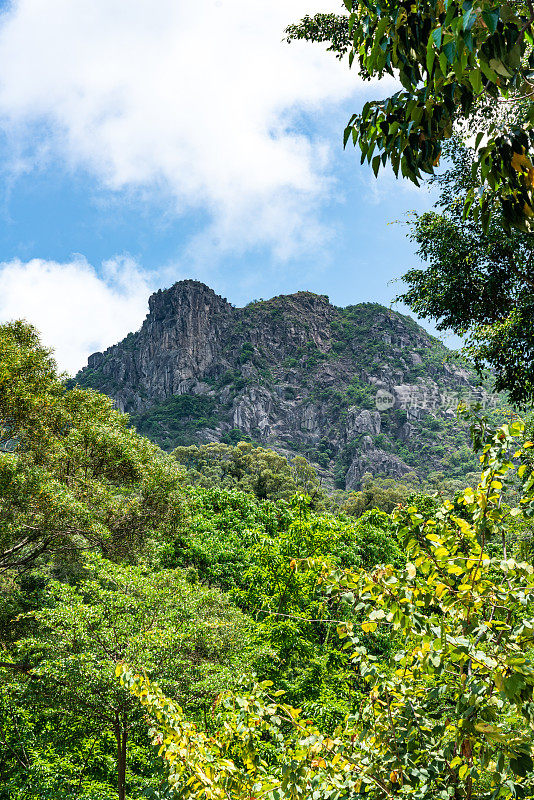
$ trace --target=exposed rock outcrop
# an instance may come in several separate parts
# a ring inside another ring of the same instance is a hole
[[[357,488],[364,473],[397,478],[414,470],[423,478],[426,471],[443,469],[447,453],[447,435],[427,436],[428,430],[445,429],[459,398],[474,389],[473,375],[437,341],[411,319],[373,303],[340,309],[330,304],[327,297],[304,292],[253,303],[237,309],[202,283],[188,279],[150,297],[148,314],[140,330],[102,353],[94,353],[76,379],[83,385],[97,388],[114,398],[119,409],[129,412],[139,429],[168,448],[180,443],[223,440],[235,441],[244,436],[289,453],[301,452],[320,466],[327,479],[349,489]]]

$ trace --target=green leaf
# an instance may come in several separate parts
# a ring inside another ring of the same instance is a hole
[[[489,64],[490,68],[495,72],[500,75],[504,77],[508,78],[512,77],[512,73],[510,73],[502,61],[502,60],[494,58],[495,59],[490,59]]]
[[[493,83],[497,83],[499,79],[496,73],[484,59],[485,58],[479,58],[479,66],[485,77]]]
[[[469,72],[469,79],[472,86],[476,94],[481,94],[483,87],[482,81],[482,77],[480,69],[474,69]]]
[[[426,67],[429,75],[432,71],[436,53],[433,46],[433,42],[432,38],[429,38],[426,55]]]
[[[494,34],[497,28],[498,23],[500,14],[500,10],[498,7],[488,11],[484,11],[482,14],[483,19],[486,24],[488,29],[491,34]]]
[[[441,27],[437,27],[432,33],[431,38],[434,42],[437,48],[439,49],[441,48],[442,36],[443,32]]]
[[[534,765],[531,755],[527,753],[522,753],[516,757],[510,759],[510,767],[515,774],[522,777],[533,771]]]
[[[380,165],[381,160],[381,156],[377,154],[372,160],[372,167],[375,177],[377,177]]]
[[[443,47],[443,52],[445,55],[449,64],[453,63],[456,53],[456,44],[453,40],[446,43]]]
[[[464,31],[469,31],[472,27],[477,18],[475,13],[472,8],[472,3],[463,4],[465,8],[466,4],[468,7],[463,16],[462,22],[462,26]]]

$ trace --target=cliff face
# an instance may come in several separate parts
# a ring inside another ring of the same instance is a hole
[[[108,349],[104,354],[96,353],[89,357],[88,366],[81,374],[80,381],[91,383],[91,376],[102,382],[102,390],[113,396],[120,410],[139,412],[174,395],[203,390],[198,383],[221,355],[223,341],[232,319],[232,306],[207,287],[193,281],[184,281],[165,291],[159,291],[149,298],[149,313],[140,331],[130,335],[122,342]]]
[[[327,481],[349,490],[359,486],[364,473],[396,478],[413,471],[425,478],[429,472],[445,469],[450,477],[452,453],[465,441],[453,418],[458,399],[473,392],[472,374],[449,358],[449,352],[411,319],[372,303],[339,309],[330,304],[327,297],[304,292],[252,303],[238,310],[200,282],[186,280],[151,296],[148,314],[140,330],[103,353],[94,353],[76,379],[81,385],[94,387],[112,396],[120,409],[129,413],[139,430],[168,448],[181,444],[223,440],[231,443],[246,438],[289,454],[302,453],[319,467]],[[470,464],[452,464],[459,476]]]

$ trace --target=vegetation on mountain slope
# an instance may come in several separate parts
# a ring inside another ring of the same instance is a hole
[[[443,497],[417,495],[418,481],[402,485],[366,477],[360,492],[327,496],[310,465],[249,444],[184,447],[169,455],[136,433],[108,399],[92,390],[66,388],[33,329],[20,323],[0,327],[3,382],[15,388],[2,412],[0,529],[2,533],[0,744],[0,798],[15,800],[171,797],[168,778],[192,777],[185,794],[208,799],[230,780],[237,797],[252,782],[281,798],[303,791],[329,792],[346,787],[372,797],[455,790],[458,797],[494,798],[492,783],[503,778],[508,796],[529,794],[530,745],[517,700],[530,692],[528,658],[516,648],[529,636],[532,485],[529,442],[515,452],[525,499],[513,513],[499,495],[511,469],[510,455],[522,429],[517,424],[493,435],[478,425],[485,446],[483,482],[477,488]],[[279,709],[256,687],[253,700],[241,699],[240,679],[253,673],[285,693]],[[186,729],[199,746],[182,761],[170,756]],[[220,714],[226,714],[233,745],[220,762]],[[480,670],[481,653],[506,665],[501,678]],[[159,760],[144,729],[147,709],[156,741],[167,754],[167,766]],[[441,651],[436,645],[436,614],[451,623]],[[380,721],[380,738],[365,739],[371,713]],[[267,728],[252,723],[266,701],[270,712]],[[145,705],[145,710],[116,682],[115,671]],[[234,728],[233,708],[244,708],[255,708]],[[400,751],[390,725],[412,745]],[[356,658],[347,658],[346,642],[354,639]],[[283,719],[295,719],[298,744]],[[404,685],[391,677],[394,668],[403,670]],[[345,764],[358,763],[358,784]],[[441,733],[444,718],[439,703],[447,707],[446,736]],[[395,575],[397,601],[387,593]],[[496,595],[496,608],[478,598]],[[467,559],[468,570],[455,566],[459,556]],[[496,721],[489,711],[495,706],[504,716]],[[390,721],[387,696],[393,699]],[[423,730],[416,720],[430,720]]]
[[[291,459],[301,455],[316,466],[326,489],[359,490],[367,472],[380,479],[433,481],[432,473],[460,480],[478,467],[469,447],[466,425],[458,425],[454,412],[460,400],[479,399],[490,407],[502,402],[477,383],[474,372],[411,319],[372,302],[336,309],[325,297],[306,292],[257,301],[237,310],[201,283],[184,280],[150,298],[150,311],[141,329],[102,354],[91,355],[88,366],[77,375],[76,383],[109,393],[121,409],[128,411],[137,430],[168,450],[219,443],[233,447],[242,441],[274,450]],[[380,394],[388,401],[380,406]]]
[[[34,329],[21,322],[0,326],[0,800],[172,800],[387,800],[525,800],[534,796],[534,449],[532,420],[525,425],[508,407],[505,425],[486,387],[477,386],[472,372],[411,320],[373,303],[335,309],[325,297],[303,292],[235,308],[197,281],[183,281],[150,297],[150,313],[139,331],[103,353],[94,354],[76,381],[65,383]],[[367,108],[350,125],[375,170],[387,159],[412,179],[429,170],[457,114],[484,123],[477,94],[516,102],[520,76],[527,79],[520,131],[488,123],[466,183],[465,154],[441,183],[466,192],[467,208],[483,177],[481,232],[447,196],[438,212],[415,218],[414,234],[429,267],[408,274],[408,301],[421,312],[472,334],[471,348],[481,365],[493,364],[501,388],[517,400],[532,399],[529,368],[529,241],[498,226],[498,203],[510,223],[529,228],[531,194],[529,65],[532,58],[533,4],[429,0],[350,3],[351,18],[322,15],[294,29],[289,35],[329,41],[337,52],[353,51],[369,75],[400,70],[405,92]],[[458,401],[475,399],[488,407],[456,416]]]

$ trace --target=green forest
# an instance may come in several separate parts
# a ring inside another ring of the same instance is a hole
[[[0,325],[0,800],[129,800],[182,798],[186,800],[493,800],[534,797],[534,371],[533,219],[534,215],[534,8],[530,0],[495,4],[489,0],[345,0],[346,14],[308,17],[287,29],[286,37],[322,44],[358,65],[364,77],[398,76],[403,88],[390,97],[369,104],[349,121],[344,142],[357,145],[375,173],[387,165],[416,183],[428,179],[439,194],[433,210],[409,219],[409,232],[424,266],[403,276],[407,288],[401,299],[420,317],[464,338],[463,358],[508,401],[503,415],[460,403],[456,425],[471,436],[457,456],[465,468],[423,482],[366,476],[357,492],[327,491],[304,455],[289,458],[247,440],[181,445],[167,452],[142,434],[105,394],[65,379],[34,327],[20,320]],[[193,408],[176,396],[165,411],[209,418],[209,403]],[[467,124],[475,140],[466,146],[459,132]],[[459,485],[459,476],[469,473],[469,485]]]

